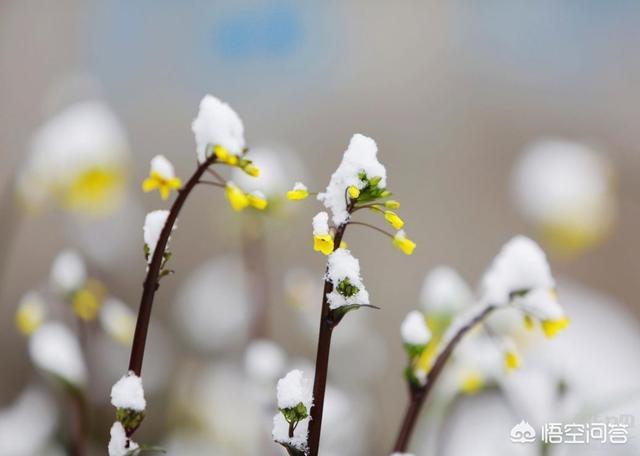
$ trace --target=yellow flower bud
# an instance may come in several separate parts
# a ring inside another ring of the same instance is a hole
[[[384,216],[386,221],[393,226],[394,229],[399,230],[404,226],[404,222],[395,212],[387,210],[388,211],[384,211]]]
[[[360,194],[360,190],[355,186],[351,185],[353,186],[348,187],[348,193],[351,199],[356,199],[358,198]]]
[[[35,292],[31,292],[23,297],[16,312],[15,319],[16,325],[20,332],[26,335],[30,335],[38,329],[44,321],[47,313],[45,304],[39,296]]]
[[[258,191],[254,191],[247,195],[248,200],[250,205],[255,208],[259,210],[263,210],[267,207],[268,203],[267,199],[263,193]]]
[[[400,204],[398,201],[394,200],[389,200],[385,202],[384,201],[384,206],[389,209],[396,209],[400,208]]]
[[[249,175],[253,177],[258,177],[260,174],[260,169],[253,164],[254,163],[248,163],[243,169],[244,172]]]
[[[411,255],[416,247],[415,243],[406,237],[405,233],[401,229],[393,238],[393,245],[399,249],[407,255]]]
[[[302,200],[308,198],[309,194],[307,187],[299,182],[294,185],[293,189],[287,192],[287,198],[290,200]]]
[[[504,366],[507,371],[512,371],[518,369],[521,365],[521,361],[518,355],[513,351],[510,350],[504,353]]]
[[[72,309],[77,316],[83,320],[88,321],[94,320],[96,318],[100,305],[99,298],[91,290],[84,288],[77,291],[72,298]]]
[[[556,336],[559,332],[567,328],[569,324],[569,319],[566,317],[555,320],[543,320],[541,323],[542,328],[547,338],[552,338]]]
[[[484,380],[480,372],[476,371],[467,371],[463,376],[461,380],[460,388],[463,393],[471,395],[477,393],[484,385]]]
[[[225,194],[233,210],[239,212],[246,208],[250,203],[248,198],[243,191],[232,182],[228,182],[225,189]]]
[[[332,253],[334,249],[334,241],[330,234],[325,234],[321,235],[314,235],[314,250],[322,252],[324,255],[328,255]]]

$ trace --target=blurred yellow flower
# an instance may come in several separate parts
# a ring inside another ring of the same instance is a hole
[[[20,332],[26,335],[30,335],[34,332],[41,326],[47,316],[46,305],[38,294],[34,292],[29,292],[22,298],[16,312],[15,319],[16,325]]]
[[[258,191],[253,191],[247,195],[248,200],[250,205],[255,208],[259,210],[263,210],[267,207],[268,203],[266,197],[262,192]]]
[[[510,350],[504,353],[504,365],[506,370],[510,372],[517,369],[521,366],[521,361],[519,357],[515,351]]]
[[[547,338],[551,338],[555,337],[558,333],[567,328],[569,324],[569,319],[566,317],[555,320],[544,320],[541,322],[542,328]]]
[[[394,229],[399,230],[404,226],[404,222],[395,212],[389,210],[385,211],[384,210],[384,215],[385,219]]]
[[[225,194],[233,210],[239,212],[246,208],[250,204],[249,199],[245,193],[238,187],[232,182],[227,182],[225,190]]]
[[[397,232],[393,239],[393,245],[407,255],[411,255],[416,247],[415,243],[406,237],[406,236],[403,230]]]
[[[471,395],[476,393],[481,390],[484,385],[484,380],[482,374],[478,371],[471,371],[471,370],[464,373],[461,378],[460,389],[463,393]]]
[[[298,182],[294,185],[293,189],[287,192],[287,198],[290,200],[301,200],[306,199],[309,195],[308,189],[305,185],[300,182]]]

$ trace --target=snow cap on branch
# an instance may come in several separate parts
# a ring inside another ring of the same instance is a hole
[[[404,344],[415,346],[425,346],[431,338],[431,333],[426,324],[424,316],[420,311],[411,311],[404,319],[401,325],[401,333]]]
[[[207,159],[208,147],[220,146],[230,153],[236,155],[241,155],[245,147],[244,128],[242,121],[236,112],[226,103],[211,95],[207,95],[201,100],[198,114],[192,123],[192,130],[195,136],[197,147],[197,153],[198,161],[202,163]]]
[[[145,218],[145,221],[143,229],[144,237],[144,242],[149,251],[148,256],[148,262],[150,263],[152,259],[161,233],[169,214],[169,210],[157,210],[148,213]],[[173,228],[175,230],[175,223]]]
[[[482,283],[483,297],[485,301],[495,305],[503,305],[509,303],[514,293],[528,292],[538,289],[551,289],[555,286],[545,254],[535,242],[525,236],[516,236],[504,245],[485,274]]]
[[[335,309],[343,306],[354,305],[369,305],[369,295],[360,276],[360,268],[359,261],[351,255],[350,251],[343,248],[339,248],[329,255],[327,273],[327,278],[333,285],[333,290],[328,294],[327,298],[331,309]]]
[[[368,183],[360,177],[363,172],[367,179],[379,178],[378,188],[386,188],[386,168],[377,160],[377,146],[374,140],[361,134],[354,134],[339,166],[332,176],[325,192],[318,195],[318,199],[332,212],[332,220],[337,227],[347,221],[349,215],[347,211],[346,195],[347,189],[353,186],[359,190],[364,188]]]
[[[146,407],[146,401],[144,397],[144,391],[141,378],[136,375],[132,372],[129,372],[115,383],[111,390],[111,403],[116,408],[132,410],[138,412],[144,411]]]
[[[295,407],[300,403],[304,404],[309,410],[312,402],[312,383],[306,378],[301,370],[295,369],[288,373],[277,382],[277,407],[282,409]]]
[[[113,423],[110,432],[110,440],[108,446],[108,452],[109,456],[125,456],[129,454],[129,452],[133,451],[139,448],[138,444],[127,438],[125,430],[123,426],[120,422],[117,421]]]

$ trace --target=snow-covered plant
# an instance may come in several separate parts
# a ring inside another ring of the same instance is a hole
[[[169,210],[152,211],[147,215],[143,229],[144,239],[144,251],[147,269],[132,345],[129,367],[125,376],[112,389],[112,404],[117,408],[116,421],[111,430],[110,456],[118,456],[139,447],[130,438],[143,420],[145,403],[143,392],[141,374],[147,336],[154,296],[162,278],[172,272],[167,266],[172,256],[167,247],[181,209],[194,188],[200,183],[222,188],[232,208],[238,212],[250,206],[261,211],[268,205],[263,193],[255,191],[247,194],[233,182],[228,181],[213,169],[214,165],[228,166],[239,169],[250,176],[258,177],[260,170],[246,156],[244,129],[241,119],[230,106],[209,94],[202,99],[197,117],[191,123],[196,142],[196,154],[198,165],[191,177],[185,183],[175,175],[174,167],[165,156],[158,155],[152,159],[148,178],[143,182],[142,187],[145,192],[158,190],[162,199],[167,200],[174,189],[178,193]],[[204,178],[205,174],[210,175],[210,181]]]
[[[331,337],[333,329],[338,325],[346,313],[364,306],[371,307],[369,295],[362,280],[359,262],[347,248],[343,240],[347,227],[351,225],[365,226],[386,235],[398,249],[408,255],[412,254],[416,245],[402,231],[404,223],[395,211],[400,205],[396,200],[390,200],[391,193],[387,188],[387,169],[377,160],[377,146],[374,140],[360,134],[354,134],[339,166],[333,174],[325,191],[316,195],[327,209],[313,217],[313,249],[328,256],[322,304],[311,408],[305,404],[305,413],[309,414],[310,422],[303,420],[296,421],[295,433],[287,439],[278,427],[278,415],[274,428],[274,439],[285,446],[291,455],[306,454],[313,456],[318,455],[327,378]],[[380,216],[397,231],[394,235],[374,225],[354,220],[354,213],[366,209]],[[291,200],[303,200],[312,194],[303,183],[297,182],[286,196]],[[291,419],[291,411],[282,412],[283,406],[279,405],[282,415],[286,421],[288,413]]]
[[[471,299],[462,279],[453,270],[440,268],[428,276],[423,289],[423,307],[427,316],[418,311],[411,312],[404,321],[401,328],[402,339],[408,354],[408,366],[405,372],[410,394],[410,399],[393,450],[402,454],[407,448],[418,417],[423,405],[457,346],[469,331],[481,323],[495,310],[510,307],[521,311],[524,325],[531,330],[538,323],[545,335],[550,338],[568,326],[568,319],[557,300],[554,281],[545,254],[535,242],[523,236],[516,236],[504,245],[484,275],[475,305],[464,305]],[[514,344],[509,339],[501,338],[496,345],[503,354],[505,370],[512,370],[520,367],[520,357]],[[482,378],[471,374],[461,386],[462,391],[472,392],[482,386]]]

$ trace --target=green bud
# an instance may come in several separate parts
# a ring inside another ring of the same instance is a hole
[[[288,408],[281,408],[279,409],[288,423],[296,423],[304,419],[308,416],[308,412],[306,406],[301,402],[294,407]]]
[[[137,429],[140,425],[144,418],[144,412],[135,411],[130,409],[118,408],[116,412],[116,418],[123,426],[127,434],[128,435]]]
[[[369,179],[369,184],[373,187],[377,187],[377,186],[380,182],[382,178],[380,176],[376,176]]]
[[[340,282],[336,288],[339,294],[343,296],[348,298],[353,296],[359,292],[359,288],[350,283],[349,279],[346,278]]]

